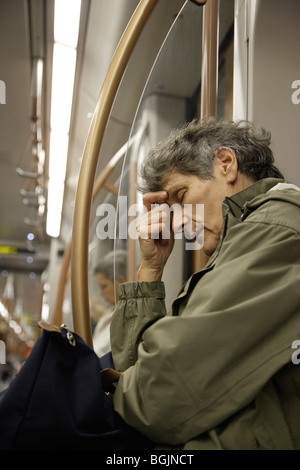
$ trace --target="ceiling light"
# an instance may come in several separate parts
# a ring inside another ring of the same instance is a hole
[[[55,180],[59,182],[64,182],[66,169],[68,148],[69,140],[68,135],[55,130],[52,130],[50,138],[49,159],[49,176],[50,180],[54,181]]]
[[[53,182],[50,178],[48,185],[48,206],[47,215],[46,230],[48,235],[52,237],[58,237],[60,232],[61,219],[62,209],[63,196],[64,192],[64,182],[57,183],[55,180]]]
[[[73,48],[77,47],[80,14],[81,4],[81,0],[55,0],[54,21],[54,38],[55,42],[59,42]]]
[[[49,173],[46,232],[50,237],[59,237],[60,231],[64,190],[69,140],[69,134],[72,106],[77,53],[77,49],[81,4],[81,0],[55,0],[54,15],[54,37],[52,79],[51,107],[50,124]]]
[[[42,309],[41,316],[42,320],[47,321],[49,320],[49,305],[45,303],[44,303],[42,307]]]
[[[55,43],[53,53],[52,89],[51,104],[51,122],[50,124],[52,129],[57,129],[67,134],[69,130],[73,93],[74,78],[76,62],[76,50],[58,43]]]

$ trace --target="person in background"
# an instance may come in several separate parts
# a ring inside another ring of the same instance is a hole
[[[120,283],[125,282],[126,278],[127,260],[127,254],[125,250],[118,250],[107,253],[98,263],[94,271],[95,275],[96,281],[100,289],[100,295],[104,300],[108,307],[102,312],[93,332],[93,344],[96,354],[100,357],[110,351],[110,326],[113,310],[118,299],[118,287]]]

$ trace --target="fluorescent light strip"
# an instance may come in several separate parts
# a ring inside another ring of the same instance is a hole
[[[81,4],[81,0],[55,0],[54,21],[54,37],[53,60],[51,105],[50,126],[51,126],[49,160],[49,175],[47,209],[47,216],[46,231],[49,236],[54,237],[58,237],[60,233],[63,199],[69,141],[69,132],[72,106],[75,74],[77,53],[77,49]]]
[[[73,94],[74,81],[76,62],[76,50],[55,42],[53,52],[53,61],[52,84],[51,107],[51,119],[50,124],[52,129],[56,129],[67,134],[69,131]]]
[[[69,139],[68,135],[60,132],[56,130],[52,130],[50,137],[49,160],[49,175],[50,181],[64,182],[66,170],[68,149]]]
[[[81,4],[81,0],[56,0],[55,3],[54,31],[54,41],[59,42],[73,48],[77,47],[79,24]]]

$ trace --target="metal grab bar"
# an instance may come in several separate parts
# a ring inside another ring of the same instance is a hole
[[[218,76],[218,52],[219,46],[218,42],[219,18],[219,0],[208,0],[204,8],[203,14],[202,65],[201,90],[201,118],[208,116],[216,116]]]
[[[37,179],[44,175],[41,173],[26,171],[19,167],[17,167],[16,170],[17,174],[22,177],[34,179]]]
[[[207,0],[191,0],[192,2],[200,6],[202,6],[206,4]]]
[[[205,3],[203,13],[203,25],[202,48],[202,62],[201,85],[201,98],[200,103],[201,107],[200,116],[200,120],[206,116],[216,116],[217,100],[218,72],[218,52],[219,46],[218,42],[219,14],[219,0],[208,0]],[[204,254],[202,250],[195,250],[193,253],[193,272],[199,271],[205,266],[208,261],[209,257]]]
[[[72,241],[72,256],[71,281],[72,307],[73,312],[74,330],[92,347],[92,336],[89,311],[88,276],[88,238],[93,185],[97,166],[98,156],[110,112],[120,83],[132,52],[140,34],[150,15],[158,2],[158,0],[141,0],[132,17],[120,41],[113,58],[102,86],[89,131],[83,154],[76,196],[74,214]]]

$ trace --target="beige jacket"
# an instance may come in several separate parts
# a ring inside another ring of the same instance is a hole
[[[172,311],[167,314],[164,302],[164,284],[159,282],[147,283],[134,282],[122,284],[119,289],[119,300],[111,323],[111,341],[113,358],[117,369],[123,372],[114,395],[114,407],[125,421],[153,440],[159,449],[300,449],[300,365],[292,363],[293,342],[300,339],[300,190],[275,179],[264,179],[224,201],[224,217],[223,232],[218,247],[205,268],[191,277],[173,304]]]

